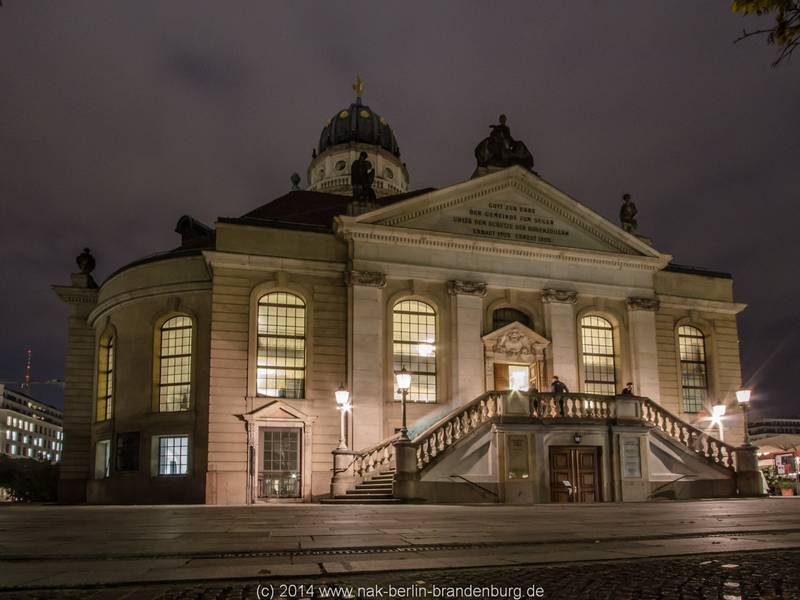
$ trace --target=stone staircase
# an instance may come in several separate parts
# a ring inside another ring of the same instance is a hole
[[[355,485],[353,489],[347,490],[346,494],[342,495],[338,495],[332,498],[321,499],[321,503],[330,504],[390,504],[401,503],[404,501],[393,496],[393,481],[395,473],[395,468],[391,467],[380,471],[369,479]]]

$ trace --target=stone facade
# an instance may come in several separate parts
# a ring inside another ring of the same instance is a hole
[[[417,434],[446,413],[508,383],[508,365],[520,368],[538,389],[546,392],[554,374],[574,392],[592,392],[581,319],[596,316],[607,324],[613,340],[612,395],[632,380],[635,392],[702,430],[710,428],[706,412],[684,412],[677,328],[689,324],[704,334],[707,376],[706,408],[717,401],[729,405],[726,441],[736,444],[743,438],[733,396],[741,381],[735,316],[745,307],[733,301],[730,277],[670,265],[672,258],[610,223],[524,168],[511,167],[449,187],[390,202],[361,215],[339,210],[328,228],[291,226],[269,219],[220,219],[213,245],[173,252],[121,269],[96,290],[76,284],[55,288],[70,308],[62,497],[66,501],[115,502],[195,502],[236,504],[260,501],[260,474],[266,454],[264,431],[299,431],[298,491],[285,501],[313,501],[330,493],[332,452],[338,445],[341,421],[332,393],[342,384],[350,391],[352,404],[344,435],[351,449],[362,450],[389,438],[401,425],[393,374],[397,364],[393,310],[400,301],[422,300],[435,314],[435,337],[430,350],[436,374],[435,402],[408,403],[409,429]],[[575,425],[554,428],[504,423],[483,434],[495,454],[478,457],[460,472],[470,452],[465,445],[418,482],[432,500],[476,500],[474,488],[440,486],[436,473],[446,468],[483,481],[506,502],[548,502],[547,449],[575,447]],[[257,372],[259,299],[272,292],[285,292],[303,300],[305,384],[300,398],[259,395]],[[597,448],[604,500],[645,499],[651,488],[646,428],[610,429],[583,425],[581,446]],[[189,316],[193,329],[190,403],[185,411],[158,411],[157,339],[160,326],[172,315]],[[98,477],[96,449],[106,439],[117,452],[120,433],[138,432],[138,470],[116,471]],[[93,412],[97,399],[100,341],[111,330],[115,338],[113,417],[102,421]],[[160,435],[188,435],[188,471],[181,477],[159,477],[156,442]],[[640,475],[626,479],[619,453],[640,447]],[[515,311],[515,322],[495,327],[495,318],[506,308]],[[507,477],[510,462],[527,465],[525,479]]]

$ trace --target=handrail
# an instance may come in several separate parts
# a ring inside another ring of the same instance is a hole
[[[450,475],[449,478],[457,478],[462,480],[468,484],[473,486],[496,497],[499,497],[499,494],[490,489],[483,486],[477,483],[472,481],[465,477],[460,475]]]
[[[734,457],[735,447],[720,440],[702,430],[687,423],[662,406],[656,403],[649,398],[642,397],[642,417],[644,421],[650,424],[680,444],[713,463],[730,470],[734,470]]]
[[[568,392],[564,393],[548,393],[530,392],[530,415],[543,419],[558,418],[577,418],[608,419],[616,416],[616,409],[615,396],[607,395]]]
[[[355,451],[352,463],[354,476],[358,484],[366,477],[376,471],[380,471],[391,466],[394,462],[395,458],[394,449],[394,443],[400,436],[399,432],[363,450]]]

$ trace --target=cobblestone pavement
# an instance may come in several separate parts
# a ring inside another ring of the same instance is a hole
[[[645,599],[718,600],[773,599],[800,599],[800,550],[775,551],[686,556],[678,558],[631,560],[584,563],[562,563],[556,566],[541,566],[443,570],[312,577],[255,581],[216,581],[208,584],[194,583],[0,593],[0,600],[37,599],[140,600],[227,600],[297,598],[403,598],[426,599],[452,598],[478,600],[505,598],[520,600],[529,598],[610,600]]]

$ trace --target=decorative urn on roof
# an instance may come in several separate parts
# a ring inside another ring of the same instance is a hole
[[[308,189],[312,191],[352,195],[351,170],[360,157],[361,153],[366,153],[370,171],[374,172],[373,190],[377,198],[408,191],[408,173],[405,165],[400,159],[400,150],[393,131],[387,121],[362,102],[364,83],[359,76],[352,87],[356,95],[355,101],[345,108],[339,110],[327,121],[320,135],[318,146],[312,152],[312,160],[308,169]]]

